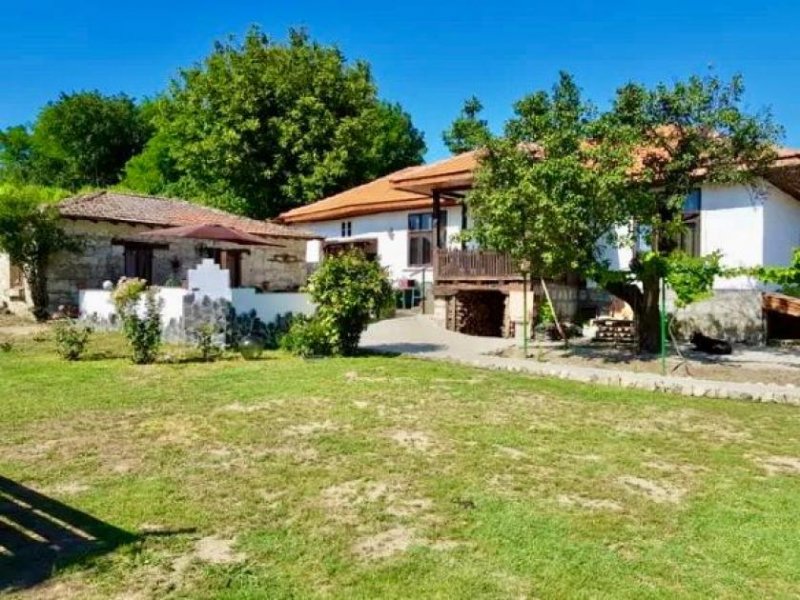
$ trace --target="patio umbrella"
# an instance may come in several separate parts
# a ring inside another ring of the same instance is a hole
[[[195,225],[172,227],[154,230],[138,234],[136,238],[163,238],[167,237],[227,242],[245,246],[250,245],[284,247],[283,245],[267,241],[263,238],[228,226],[216,224],[201,224]]]

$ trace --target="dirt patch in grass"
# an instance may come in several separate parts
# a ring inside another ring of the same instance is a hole
[[[361,509],[370,506],[378,506],[385,515],[397,518],[405,518],[418,516],[424,513],[429,513],[433,507],[433,503],[430,499],[413,495],[401,484],[396,482],[374,481],[360,479],[348,481],[328,487],[321,492],[321,504],[325,508],[327,516],[332,519],[354,524],[359,522],[359,513]]]
[[[426,547],[436,551],[448,551],[464,546],[461,541],[445,539],[433,541],[419,535],[415,529],[403,526],[397,526],[379,533],[361,537],[353,544],[352,550],[358,559],[365,561],[372,561],[390,558],[407,551],[414,546]]]
[[[623,506],[614,500],[591,498],[577,495],[559,495],[557,498],[558,503],[564,506],[577,507],[589,510],[608,511],[613,511],[615,512],[623,510]]]
[[[800,475],[800,457],[782,456],[769,456],[758,461],[760,465],[764,468],[769,475]]]
[[[510,447],[504,446],[494,446],[498,454],[515,460],[520,460],[528,457],[528,455],[524,452],[518,449]]]
[[[406,527],[398,526],[380,533],[360,538],[353,546],[353,553],[359,558],[363,560],[375,560],[384,559],[403,552],[407,550],[418,542],[416,535],[414,530]]]
[[[90,486],[79,481],[68,481],[59,483],[49,487],[45,490],[47,493],[51,493],[58,496],[69,496],[81,494],[89,490]]]
[[[343,428],[329,420],[318,422],[317,421],[294,425],[289,427],[284,430],[284,434],[288,436],[295,436],[306,437],[321,433],[338,431]]]
[[[426,433],[421,431],[405,430],[396,430],[389,433],[389,438],[402,447],[410,451],[421,452],[429,455],[433,452],[435,444],[431,437]]]
[[[232,549],[235,543],[235,539],[215,536],[208,536],[201,539],[196,542],[194,552],[196,557],[201,561],[213,564],[227,564],[236,563],[244,561],[246,557],[244,553],[236,552]]]
[[[682,500],[687,490],[672,485],[665,482],[657,482],[643,478],[631,476],[622,476],[617,481],[626,489],[635,494],[643,496],[657,503],[662,503],[679,504]]]
[[[282,404],[283,402],[275,401],[273,402],[269,402],[248,404],[244,404],[239,402],[235,402],[221,407],[214,412],[242,413],[247,414],[253,413],[270,409]]]
[[[683,409],[654,413],[645,417],[629,419],[607,423],[617,431],[622,433],[647,434],[686,434],[697,435],[712,441],[724,443],[742,443],[751,440],[751,433],[734,421],[723,417],[711,418],[706,414],[692,409]]]

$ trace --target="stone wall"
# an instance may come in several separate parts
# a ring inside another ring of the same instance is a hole
[[[169,244],[167,249],[155,249],[153,253],[153,284],[162,286],[169,281],[185,282],[187,270],[196,266],[201,261],[201,248],[206,247],[245,249],[250,252],[242,257],[242,286],[255,287],[272,291],[296,290],[306,282],[305,239],[285,239],[275,240],[282,247],[246,247],[220,243],[184,239],[164,241]],[[85,245],[84,250],[78,254],[62,253],[53,257],[48,277],[51,309],[61,304],[77,304],[79,289],[101,288],[103,281],[109,280],[115,283],[124,273],[124,245],[113,244],[112,240],[126,240],[151,229],[143,226],[77,220],[65,222],[65,228],[68,232],[81,238]]]

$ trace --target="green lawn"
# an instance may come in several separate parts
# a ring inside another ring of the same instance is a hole
[[[90,360],[72,364],[57,359],[50,341],[29,339],[0,355],[0,474],[118,529],[104,533],[109,550],[61,562],[45,582],[17,593],[28,597],[333,598],[796,597],[800,591],[800,408],[638,393],[390,357],[304,361],[276,354],[252,363],[233,358],[210,364],[191,362],[135,366],[126,361],[118,339],[96,335]],[[9,558],[0,555],[0,581],[9,579]]]

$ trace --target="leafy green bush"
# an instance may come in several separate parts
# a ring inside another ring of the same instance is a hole
[[[326,356],[333,353],[333,347],[331,341],[335,336],[330,327],[316,317],[306,317],[301,315],[294,318],[288,331],[280,340],[280,347],[295,355],[303,357]]]
[[[213,361],[221,355],[222,351],[215,338],[222,333],[218,327],[210,323],[204,323],[190,332],[190,339],[192,339],[200,352],[202,359],[207,362]]]
[[[328,341],[332,353],[346,356],[355,354],[363,331],[372,319],[377,318],[392,296],[392,288],[386,272],[377,262],[366,259],[362,252],[352,251],[326,258],[318,270],[310,278],[306,290],[318,307],[314,319],[319,322],[319,333],[326,332],[330,336]]]
[[[274,321],[265,326],[265,335],[264,342],[265,348],[272,349],[280,348],[282,340],[290,330],[294,322],[299,317],[288,311],[287,313],[277,316]]]
[[[67,361],[78,361],[83,354],[85,350],[92,332],[92,328],[71,319],[65,319],[57,323],[54,330],[56,346],[58,354]]]
[[[137,364],[149,364],[155,361],[161,342],[161,329],[160,306],[154,288],[148,288],[146,282],[140,279],[127,279],[123,278],[112,294],[112,298],[123,325],[123,332],[133,350],[132,361]],[[144,305],[143,316],[139,311],[139,301],[144,296]]]

